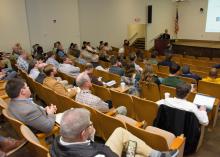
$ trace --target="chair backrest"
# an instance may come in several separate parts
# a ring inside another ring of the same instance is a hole
[[[6,102],[1,98],[0,99],[0,107],[2,110],[7,108],[8,106]]]
[[[196,80],[192,78],[179,76],[180,79],[185,82],[189,84],[195,83],[196,81]]]
[[[165,73],[165,74],[169,74],[169,66],[165,66],[159,65],[158,68],[158,72]]]
[[[168,86],[161,84],[160,85],[160,95],[161,99],[164,99],[165,98],[164,94],[167,92],[170,93],[170,97],[175,97],[176,95],[176,89],[173,87]]]
[[[102,138],[105,140],[107,140],[114,131],[115,129],[119,127],[126,128],[125,123],[113,117],[106,115],[105,114],[100,112],[101,111],[96,111],[97,117],[97,119],[99,123],[102,130],[101,129],[102,133]]]
[[[23,137],[29,142],[29,147],[31,150],[31,154],[32,152],[31,156],[40,157],[47,157],[47,155],[49,151],[47,148],[40,144],[39,140],[37,138],[34,134],[27,126],[23,125],[22,124],[19,128],[21,132]]]
[[[7,109],[3,109],[2,111],[3,115],[7,118],[9,122],[15,130],[16,132],[19,136],[20,137],[22,137],[21,130],[20,132],[20,127],[23,123],[15,118],[14,118],[13,114],[12,116],[11,114]]]
[[[57,106],[58,108],[60,105],[58,102],[57,94],[55,93],[56,92],[47,87],[43,85],[40,86],[42,86],[41,91],[44,98],[43,100],[45,101],[47,105],[48,105],[52,104]]]
[[[160,105],[156,119],[154,121],[154,126],[164,130],[168,131],[172,133],[176,136],[178,136],[182,134],[186,137],[185,154],[185,155],[195,152],[199,141],[201,132],[200,131],[201,126],[198,119],[193,112],[190,112],[171,107],[164,105]]]
[[[58,75],[63,79],[61,80],[67,80],[69,84],[73,84],[75,82],[75,78],[71,76],[60,71],[58,71]]]
[[[169,147],[167,143],[165,138],[162,136],[148,132],[142,129],[126,123],[127,130],[142,140],[149,146],[154,149],[160,151],[168,151],[169,149]]]
[[[217,98],[220,99],[220,84],[213,83],[204,81],[199,81],[198,86],[198,92],[201,93],[209,95]]]
[[[158,110],[158,106],[155,102],[143,99],[133,96],[133,102],[134,110],[136,114],[136,119],[139,121],[143,121],[144,119],[147,123],[147,125],[153,125],[153,122],[156,117]]]
[[[160,100],[160,94],[159,87],[158,85],[154,83],[150,83],[148,84],[145,82],[140,82],[141,91],[140,94],[141,98],[145,98],[145,99],[153,101],[157,101]]]
[[[110,90],[111,94],[111,98],[113,106],[116,108],[120,106],[125,106],[127,109],[127,115],[128,117],[135,118],[135,115],[133,105],[133,101],[131,96],[127,94],[115,91],[116,90]]]
[[[98,96],[99,97],[103,100],[106,101],[107,100],[111,100],[111,94],[108,88],[101,86],[100,86],[93,84],[93,89],[94,95]]]
[[[163,78],[167,78],[169,75],[167,73],[157,72],[157,76]]]
[[[56,93],[56,95],[57,101],[59,105],[57,105],[58,112],[57,110],[58,113],[63,112],[69,109],[78,107],[75,103],[73,99],[70,98]]]
[[[203,78],[208,76],[208,73],[207,72],[195,70],[191,70],[191,72],[196,74]]]

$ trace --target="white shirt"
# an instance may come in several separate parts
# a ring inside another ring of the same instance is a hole
[[[198,119],[200,123],[200,124],[204,125],[208,125],[209,121],[208,116],[206,111],[202,111],[198,109],[197,105],[194,104],[184,99],[180,99],[173,97],[175,98],[168,98],[160,100],[156,102],[158,105],[162,105],[163,104],[170,107],[176,108],[182,110],[191,112],[195,114],[195,115]]]

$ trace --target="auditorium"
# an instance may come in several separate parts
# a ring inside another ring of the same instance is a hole
[[[220,0],[61,0],[0,0],[0,157],[220,157],[220,108]]]

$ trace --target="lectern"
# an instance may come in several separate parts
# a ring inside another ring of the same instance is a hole
[[[164,39],[155,39],[155,43],[154,44],[155,50],[157,50],[159,54],[160,55],[164,55],[164,50],[167,49],[170,43],[170,40]]]

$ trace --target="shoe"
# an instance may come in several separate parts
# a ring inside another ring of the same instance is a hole
[[[6,153],[1,151],[0,152],[0,157],[6,157]]]
[[[9,137],[10,138],[6,138],[2,143],[1,141],[1,150],[6,153],[10,153],[8,152],[15,150],[16,148],[16,151],[18,147],[19,148],[24,145],[26,141],[24,140],[16,140]]]
[[[172,150],[174,151],[161,152],[161,153],[160,157],[177,157],[178,153],[179,155],[179,150]]]

